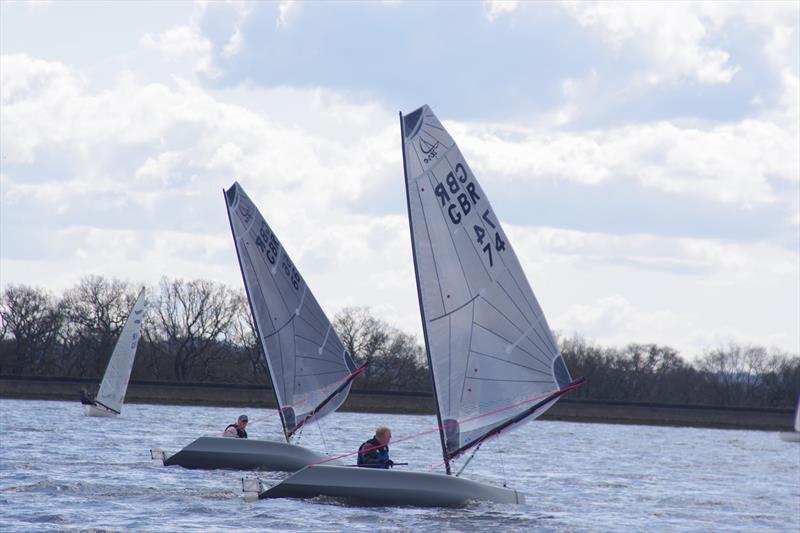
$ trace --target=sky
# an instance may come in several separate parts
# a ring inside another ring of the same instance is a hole
[[[242,284],[221,190],[238,180],[270,223],[329,317],[346,306],[370,306],[377,315],[422,339],[406,211],[398,115],[428,103],[456,140],[500,217],[553,330],[611,346],[641,342],[671,345],[689,359],[728,342],[754,343],[798,354],[800,345],[800,2],[595,3],[591,2],[285,2],[0,2],[0,285],[29,284],[60,292],[90,273],[154,285],[162,276],[212,279],[239,288]]]

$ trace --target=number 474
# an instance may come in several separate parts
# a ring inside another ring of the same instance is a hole
[[[487,233],[485,229],[477,224],[473,228],[479,245],[483,245],[484,241],[487,237]],[[500,236],[498,231],[495,231],[494,240],[494,247],[497,252],[505,250],[505,242]],[[493,264],[492,243],[490,239],[482,248],[483,252],[488,254],[490,265],[491,268]],[[489,210],[487,209],[482,216],[483,220],[493,229],[497,229],[495,223],[493,223],[489,217]]]

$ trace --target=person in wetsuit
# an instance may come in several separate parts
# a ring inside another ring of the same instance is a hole
[[[239,416],[235,424],[231,424],[227,426],[223,433],[223,437],[244,438],[246,439],[247,437],[246,427],[248,423],[248,416],[244,414]]]
[[[388,445],[392,437],[390,428],[383,426],[377,428],[373,437],[362,444],[359,449],[357,464],[362,467],[383,468],[387,469],[394,465],[393,461],[389,457],[389,449]]]
[[[81,387],[79,394],[80,398],[81,404],[86,405],[96,405],[96,403],[85,386]]]

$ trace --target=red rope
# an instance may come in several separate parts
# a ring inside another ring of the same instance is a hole
[[[392,445],[409,440],[427,435],[451,427],[456,424],[460,424],[468,422],[521,406],[526,404],[535,402],[541,399],[556,393],[566,393],[580,387],[584,383],[577,383],[557,390],[542,394],[532,398],[528,399],[467,418],[461,421],[456,421],[397,439],[392,441]],[[367,453],[383,447],[385,445],[375,445],[370,447],[342,454],[338,456],[328,458],[309,464],[314,465],[323,464],[355,455],[361,453]]]

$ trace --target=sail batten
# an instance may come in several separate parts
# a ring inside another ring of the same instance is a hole
[[[102,406],[107,408],[118,414],[120,413],[128,385],[141,333],[141,327],[144,316],[145,291],[143,287],[139,293],[135,302],[130,311],[110,358],[95,400]]]
[[[539,415],[552,405],[571,380],[551,331],[510,242],[484,191],[453,139],[428,107],[424,106],[401,118],[405,175],[412,246],[425,339],[443,437],[442,442],[445,461],[497,431],[505,431]],[[535,397],[549,397],[553,399],[538,403],[532,410],[526,402]]]
[[[287,252],[261,214],[239,184],[235,183],[225,193],[226,205],[248,299],[269,372],[287,440],[310,417],[321,418],[334,411],[343,403],[349,392],[355,365],[347,351]]]

